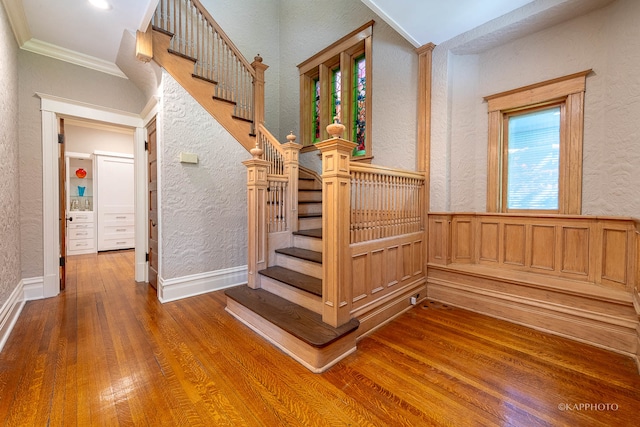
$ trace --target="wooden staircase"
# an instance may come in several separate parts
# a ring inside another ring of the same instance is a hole
[[[356,350],[356,331],[360,323],[355,319],[335,329],[322,321],[322,189],[321,182],[310,174],[300,171],[298,183],[298,231],[293,232],[293,246],[274,250],[276,264],[259,271],[260,289],[252,289],[247,286],[238,287],[227,290],[227,311],[258,333],[314,372],[322,372]]]
[[[248,167],[249,207],[249,224],[258,224],[249,231],[249,265],[258,267],[251,270],[248,285],[227,290],[227,311],[262,336],[314,372],[322,372],[356,349],[358,320],[345,318],[335,328],[323,320],[323,309],[333,304],[323,297],[322,183],[320,177],[312,172],[300,170],[297,159],[299,148],[291,134],[290,144],[281,145],[264,126],[264,71],[268,68],[259,56],[249,63],[198,0],[161,0],[147,32],[138,34],[137,57],[144,61],[155,60],[244,147],[253,155],[253,160],[242,162]],[[277,243],[269,241],[271,235],[277,235]],[[271,222],[263,227],[265,217]]]

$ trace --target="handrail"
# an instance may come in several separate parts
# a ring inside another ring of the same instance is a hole
[[[215,84],[214,97],[220,99],[231,102],[235,105],[234,116],[250,121],[254,121],[254,81],[256,77],[256,70],[244,57],[226,34],[198,0],[160,0],[152,21],[153,26],[174,35],[171,41],[170,49],[178,54],[194,60],[194,76]]]
[[[258,146],[263,149],[263,160],[267,160],[270,165],[268,171],[269,174],[278,175],[284,175],[285,153],[280,143],[268,130],[262,123],[257,125],[256,133]]]

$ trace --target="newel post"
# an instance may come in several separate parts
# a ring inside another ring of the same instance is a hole
[[[351,154],[356,144],[336,136],[315,145],[322,153],[323,207],[322,223],[323,227],[323,307],[322,317],[324,322],[335,327],[345,324],[350,320],[351,302],[352,298],[351,283],[350,228],[350,194],[351,190],[350,175],[350,166]],[[341,133],[333,133],[329,128],[336,124],[326,127],[330,134],[337,135]]]
[[[293,232],[298,231],[298,187],[299,165],[299,155],[302,145],[295,143],[296,137],[292,131],[287,137],[288,142],[282,145],[284,152],[284,174],[288,177],[287,204],[287,218],[286,222],[288,226],[288,231]]]
[[[257,272],[267,267],[267,227],[266,214],[267,192],[268,184],[267,173],[269,162],[259,158],[262,154],[263,150],[256,146],[251,151],[253,158],[243,162],[247,169],[247,194],[248,216],[248,286],[252,288],[260,288],[260,284]]]
[[[253,98],[254,112],[254,125],[263,124],[265,120],[265,72],[268,66],[262,63],[263,59],[258,54],[250,65],[255,69],[254,88]]]

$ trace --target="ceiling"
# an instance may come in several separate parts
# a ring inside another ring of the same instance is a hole
[[[95,9],[87,0],[2,0],[8,13],[10,21],[19,44],[24,49],[116,75],[126,77],[115,64],[124,31],[134,32],[146,28],[159,0],[109,0],[112,9],[106,10]],[[361,0],[371,9],[394,28],[416,47],[432,42],[438,44],[528,3],[533,0]]]

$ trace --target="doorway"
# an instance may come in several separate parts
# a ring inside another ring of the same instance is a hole
[[[38,93],[41,101],[43,157],[43,223],[44,269],[41,297],[55,297],[60,291],[59,255],[60,251],[59,200],[60,190],[59,186],[58,143],[58,118],[69,117],[113,124],[134,129],[135,209],[135,280],[139,282],[147,282],[147,264],[146,259],[147,239],[146,226],[148,219],[147,209],[146,158],[144,144],[146,136],[145,121],[141,116],[132,113],[120,112],[111,109]],[[153,105],[144,111],[153,110]]]

